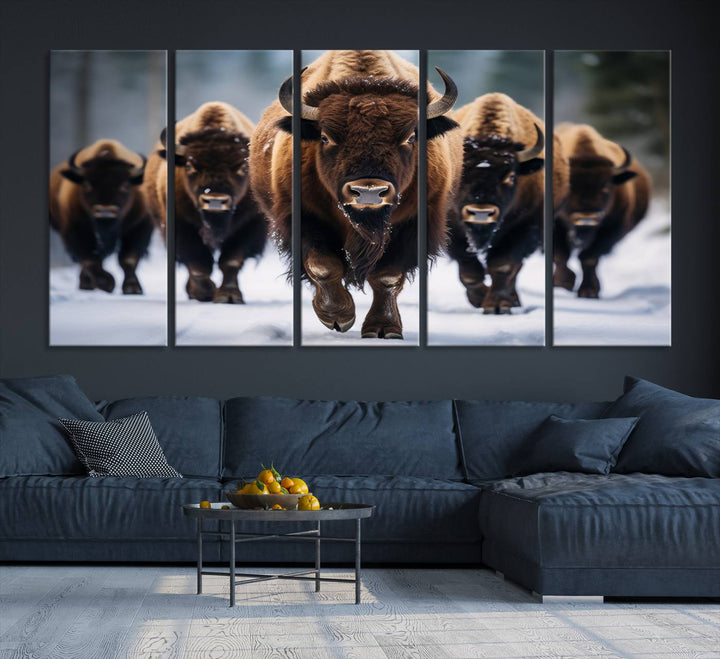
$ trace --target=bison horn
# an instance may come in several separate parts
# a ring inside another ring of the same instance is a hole
[[[535,145],[531,147],[518,152],[517,157],[518,162],[525,162],[539,155],[544,148],[544,134],[538,125],[534,124],[537,135],[537,139]]]
[[[283,83],[279,91],[278,98],[283,108],[291,115],[293,114],[293,101],[292,76],[289,76]],[[308,105],[303,102],[301,105],[301,118],[312,121],[317,121],[319,118],[319,108]]]
[[[164,127],[161,133],[160,138],[161,143],[164,148],[168,147],[167,146],[167,127]]]
[[[622,164],[613,168],[612,173],[614,175],[620,174],[627,170],[632,160],[632,156],[626,148],[621,146],[622,149],[625,155],[625,159]]]
[[[442,98],[427,105],[427,119],[432,119],[443,115],[450,111],[454,105],[457,99],[458,93],[457,87],[451,77],[439,68],[435,68],[443,80],[445,85],[445,91]]]
[[[143,174],[147,160],[146,156],[139,154],[142,161],[142,165],[134,167],[130,170],[129,175],[132,179]]]
[[[75,161],[76,157],[80,151],[81,150],[77,150],[69,157],[67,163],[68,163],[68,167],[72,170],[79,173],[80,172],[80,168],[76,165]]]

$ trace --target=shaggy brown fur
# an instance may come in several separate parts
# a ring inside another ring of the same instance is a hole
[[[583,273],[583,280],[578,290],[578,297],[599,298],[600,286],[596,271],[599,259],[610,252],[618,242],[642,220],[647,212],[651,191],[650,175],[633,156],[623,171],[617,171],[626,163],[627,155],[621,146],[603,137],[590,125],[561,124],[555,131],[569,162],[569,193],[556,213],[554,236],[555,285],[573,291],[576,276],[566,265],[572,249],[578,249]]]
[[[50,225],[60,234],[66,249],[73,260],[81,264],[79,283],[81,289],[90,290],[99,289],[111,292],[115,286],[114,277],[102,268],[103,260],[119,247],[118,259],[124,272],[123,294],[143,293],[135,272],[138,261],[146,254],[153,228],[147,205],[138,185],[142,179],[144,159],[117,141],[110,139],[102,139],[89,146],[83,148],[55,167],[50,175],[49,198]],[[102,209],[114,208],[114,217],[100,217]]]
[[[517,153],[532,146],[538,141],[537,128],[544,132],[544,123],[529,110],[502,93],[491,93],[479,97],[456,111],[453,116],[460,124],[464,139],[463,175],[451,216],[451,237],[448,249],[450,256],[458,261],[460,279],[465,286],[469,301],[474,306],[483,308],[486,313],[507,313],[520,303],[515,287],[515,280],[526,257],[542,245],[545,177],[544,170],[544,149],[526,164],[518,161]],[[556,200],[567,193],[567,164],[560,149],[554,149],[554,187]],[[476,224],[463,208],[496,206],[495,224]],[[490,288],[485,283],[486,267],[491,280]],[[486,266],[479,260],[482,252],[486,252]]]
[[[206,301],[243,303],[243,298],[237,282],[237,275],[247,258],[259,257],[264,249],[267,231],[266,223],[249,191],[248,172],[249,142],[253,129],[252,123],[232,105],[212,101],[203,105],[193,113],[176,124],[175,201],[176,259],[187,266],[189,274],[186,290],[191,298]],[[145,188],[155,222],[164,234],[166,229],[167,170],[164,145],[159,141],[148,162]],[[209,212],[202,207],[201,196],[207,192],[230,196],[232,206],[226,212]],[[221,250],[218,263],[223,275],[223,283],[218,289],[210,278],[214,265],[214,250]]]
[[[319,108],[320,120],[313,123],[318,136],[301,141],[302,180],[302,273],[316,286],[315,309],[324,325],[345,332],[355,320],[353,300],[344,288],[350,285],[362,286],[366,278],[378,300],[364,322],[362,336],[402,338],[402,327],[394,305],[383,298],[397,295],[417,266],[417,150],[415,144],[403,142],[417,125],[418,68],[390,51],[328,51],[305,69],[302,76],[303,102]],[[291,188],[292,182],[291,135],[277,126],[288,115],[277,101],[264,113],[253,136],[250,160],[252,188],[270,223],[281,250],[289,256],[291,236]],[[461,143],[459,131],[451,130],[428,140],[428,254],[437,255],[445,243],[447,206],[459,180]],[[360,177],[391,181],[402,202],[391,207],[385,225],[376,217],[351,215],[353,209],[341,206],[339,193],[343,183]],[[321,129],[333,137],[328,149],[320,141]],[[439,94],[429,87],[430,100],[439,99]],[[371,226],[361,226],[367,217]]]

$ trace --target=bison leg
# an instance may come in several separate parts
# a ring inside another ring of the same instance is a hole
[[[568,241],[567,232],[560,219],[556,219],[554,225],[553,258],[555,268],[553,278],[553,286],[563,288],[570,291],[574,289],[576,279],[576,275],[567,265],[570,255],[570,246]]]
[[[318,318],[326,327],[342,332],[349,330],[355,322],[355,307],[352,297],[343,284],[344,265],[339,257],[310,249],[304,260],[304,268],[308,277],[315,288],[315,294],[313,300],[313,308]]]
[[[515,289],[516,278],[522,266],[522,262],[501,263],[488,264],[488,269],[492,282],[491,287],[482,303],[485,314],[510,314],[512,308],[519,305],[519,298]]]
[[[176,259],[187,267],[189,276],[186,286],[186,290],[190,299],[201,301],[213,301],[215,295],[216,287],[210,276],[211,276],[214,264],[214,258],[212,252],[202,241],[197,228],[187,221],[178,218],[176,222]]]
[[[578,291],[578,297],[595,299],[599,298],[600,287],[600,283],[596,273],[596,269],[600,259],[593,257],[580,257],[583,274],[583,279]]]
[[[485,270],[482,264],[474,256],[473,258],[459,261],[459,279],[465,287],[467,296],[470,303],[473,307],[480,308],[488,292],[488,288],[484,282],[485,274]]]
[[[83,290],[92,290],[99,289],[109,293],[113,291],[115,286],[115,281],[113,276],[102,268],[102,261],[96,260],[87,260],[82,262],[79,278],[79,288]]]
[[[232,259],[220,260],[220,268],[223,274],[223,280],[221,286],[215,291],[214,298],[214,302],[219,303],[227,303],[244,304],[244,300],[238,284],[238,274],[243,264],[243,259]]]
[[[142,294],[143,290],[137,277],[136,270],[140,258],[147,253],[153,229],[151,218],[147,217],[123,231],[118,259],[124,273],[124,279],[122,287],[123,294]]]
[[[397,302],[397,296],[401,291],[405,282],[405,275],[401,272],[386,270],[372,272],[367,278],[373,292],[373,301],[363,324],[361,334],[362,338],[403,339],[402,324]]]

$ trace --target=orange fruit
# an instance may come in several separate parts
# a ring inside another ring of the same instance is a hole
[[[221,509],[225,510],[229,510],[230,508],[231,507],[227,505],[223,505],[222,504]]]
[[[271,510],[287,510],[279,504],[276,504],[272,506]]]
[[[271,494],[278,494],[282,493],[282,489],[283,489],[281,485],[278,481],[275,480],[267,484],[267,488]]]
[[[289,491],[294,485],[294,480],[288,477],[284,477],[281,482],[281,486]]]
[[[302,510],[306,511],[309,510],[313,511],[316,510],[320,510],[320,503],[318,499],[314,496],[310,494],[305,494],[307,495],[301,497],[298,502],[298,510]]]
[[[203,509],[211,509],[211,503],[207,500],[203,500],[199,503],[199,507]]]
[[[308,485],[301,479],[296,477],[292,479],[294,483],[292,487],[288,488],[291,494],[308,494],[309,490]]]
[[[269,484],[275,482],[275,478],[272,471],[269,469],[263,469],[258,475],[257,481],[258,480],[266,484]]]

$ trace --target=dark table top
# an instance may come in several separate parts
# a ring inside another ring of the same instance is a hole
[[[368,518],[372,516],[375,505],[343,503],[328,503],[323,505],[322,509],[317,511],[244,509],[235,508],[231,506],[225,509],[221,508],[231,504],[220,502],[211,502],[212,508],[200,508],[198,504],[183,504],[183,512],[186,516],[213,519],[225,519],[255,521],[324,521],[357,519]]]

